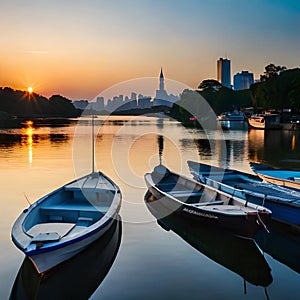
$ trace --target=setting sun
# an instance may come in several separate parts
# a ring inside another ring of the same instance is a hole
[[[28,87],[27,89],[30,94],[33,92],[33,88],[32,87]]]

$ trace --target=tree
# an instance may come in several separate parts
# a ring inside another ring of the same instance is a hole
[[[198,88],[203,91],[208,89],[214,91],[218,91],[222,86],[222,84],[216,80],[212,79],[206,79],[208,80],[204,80],[199,84]]]
[[[270,78],[280,75],[281,72],[286,70],[288,69],[284,66],[275,66],[274,64],[270,64],[265,67],[265,71],[263,75],[260,76],[260,78],[262,82],[268,80]]]

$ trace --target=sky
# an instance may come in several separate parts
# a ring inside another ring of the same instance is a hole
[[[54,94],[59,94],[73,100],[85,99],[90,100],[109,88],[125,81],[148,77],[158,77],[162,66],[166,78],[181,83],[195,89],[203,79],[216,79],[216,61],[221,57],[226,57],[231,60],[231,71],[233,75],[244,70],[254,73],[256,79],[264,72],[265,66],[271,63],[289,68],[299,67],[300,39],[300,0],[254,0],[250,1],[230,0],[87,0],[0,0],[0,86],[24,90],[30,85],[36,93],[49,97]]]

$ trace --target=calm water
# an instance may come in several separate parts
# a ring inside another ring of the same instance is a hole
[[[8,299],[10,295],[19,299],[25,294],[38,294],[40,299],[66,298],[98,299],[258,299],[296,299],[300,291],[299,281],[300,265],[299,261],[300,247],[299,237],[286,235],[275,229],[268,237],[262,232],[258,235],[256,244],[231,237],[226,234],[170,217],[157,222],[155,212],[150,212],[144,201],[146,191],[143,175],[159,163],[158,136],[163,136],[163,162],[172,170],[189,175],[186,160],[191,159],[252,172],[247,161],[254,160],[277,166],[287,166],[300,169],[300,133],[278,131],[266,132],[253,130],[221,133],[217,131],[207,133],[197,129],[185,129],[176,122],[163,119],[140,117],[112,117],[104,123],[98,118],[96,122],[97,133],[95,165],[114,180],[122,189],[123,201],[120,213],[121,217],[105,240],[100,241],[81,255],[62,266],[42,280],[35,273],[31,265],[11,242],[10,235],[12,224],[23,208],[28,206],[26,198],[31,202],[91,169],[91,140],[88,119],[79,125],[73,124],[61,127],[46,127],[34,128],[28,124],[22,129],[0,130],[0,160],[1,196],[0,239],[1,250],[0,263],[0,299]]]

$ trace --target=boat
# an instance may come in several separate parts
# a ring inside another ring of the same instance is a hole
[[[59,265],[58,267],[51,270],[44,275],[38,273],[30,260],[26,255],[16,277],[10,295],[9,299],[13,300],[26,299],[89,299],[105,278],[112,266],[116,258],[120,245],[122,234],[122,219],[118,216],[106,233],[73,258]]]
[[[248,117],[248,123],[251,128],[260,129],[279,129],[281,128],[280,119],[280,115],[278,114],[264,113],[266,114],[254,114]]]
[[[84,249],[90,244],[101,237],[110,227],[114,220],[117,216],[121,205],[121,193],[119,187],[109,178],[103,173],[94,171],[94,134],[92,134],[93,155],[92,158],[92,172],[84,176],[70,182],[42,197],[25,209],[22,212],[13,225],[11,235],[13,243],[27,256],[31,259],[39,273],[44,273],[61,263],[69,259]],[[95,127],[92,121],[92,130]]]
[[[248,128],[246,119],[244,114],[243,113],[243,112],[236,110],[235,110],[231,112],[225,112],[218,116],[217,120],[220,122],[222,129],[227,130],[241,130],[246,129]]]
[[[271,217],[271,211],[263,207],[249,203],[242,199],[234,195],[230,195],[216,188],[207,186],[194,180],[179,174],[172,172],[160,163],[151,173],[146,173],[144,177],[147,186],[152,195],[156,198],[160,200],[170,213],[175,212],[180,215],[200,222],[204,222],[227,230],[233,234],[245,238],[252,238],[258,230],[266,226]]]
[[[163,229],[167,231],[171,230],[187,243],[204,255],[215,262],[242,277],[245,281],[257,286],[267,287],[272,283],[273,279],[271,273],[271,269],[254,240],[250,239],[242,239],[224,230],[205,224],[200,224],[196,221],[189,218],[185,218],[174,213],[172,213],[166,216],[166,210],[161,201],[158,201],[148,190],[143,198],[149,211],[156,219],[159,226]]]
[[[279,169],[253,162],[250,162],[250,165],[253,171],[260,177],[264,180],[271,183],[278,185],[287,187],[289,188],[300,189],[300,171],[297,171],[285,169]]]
[[[296,227],[300,229],[300,193],[295,190],[290,189],[265,182],[258,176],[239,171],[237,170],[220,168],[214,166],[192,161],[187,161],[191,173],[195,179],[209,186],[217,188],[229,194],[237,196],[249,202],[263,206],[272,211],[272,218],[278,221],[283,222]]]

